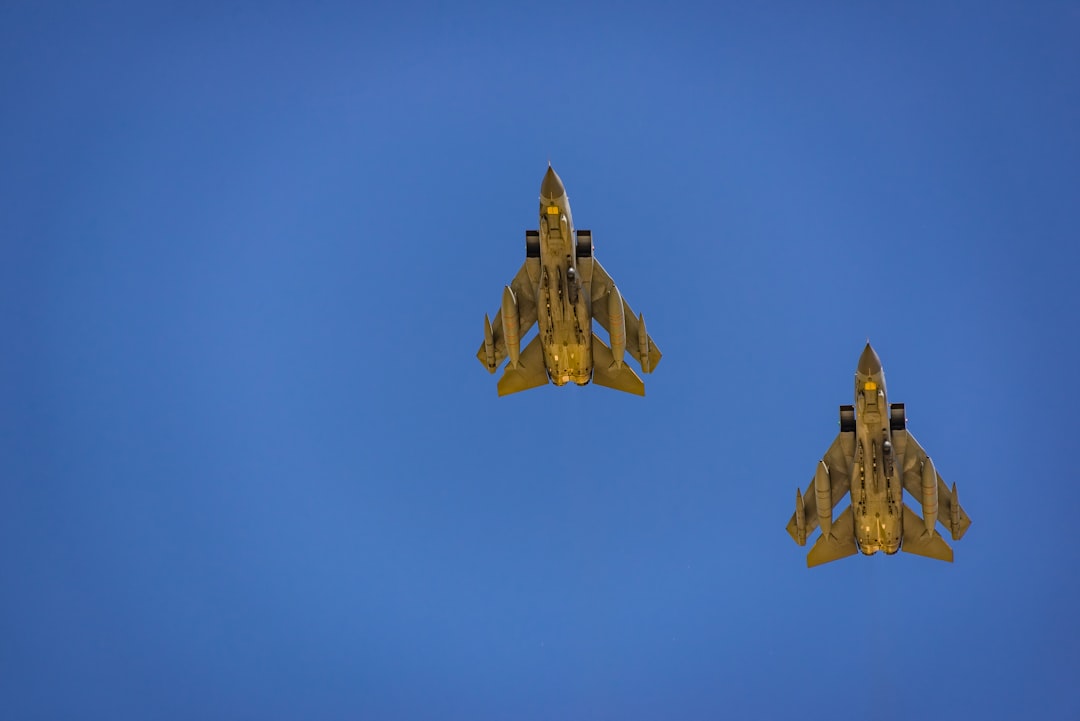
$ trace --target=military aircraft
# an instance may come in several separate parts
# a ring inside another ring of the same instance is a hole
[[[497,387],[500,397],[552,382],[559,387],[572,381],[578,385],[595,384],[644,396],[644,383],[624,359],[628,353],[647,374],[654,370],[662,354],[647,333],[643,316],[635,315],[604,268],[594,259],[591,231],[574,229],[569,202],[561,179],[549,164],[540,189],[539,230],[526,230],[526,260],[509,286],[504,287],[501,306],[493,322],[485,315],[484,338],[476,357],[493,374],[506,357],[510,359]],[[608,332],[610,347],[592,331],[593,318]],[[522,351],[519,343],[536,322],[539,327],[538,333]]]
[[[937,472],[933,462],[906,427],[904,404],[888,404],[881,360],[868,342],[859,360],[855,376],[855,405],[840,405],[840,433],[817,466],[816,473],[804,496],[797,488],[796,509],[786,528],[798,545],[805,545],[808,536],[819,524],[823,532],[806,557],[808,568],[862,552],[870,556],[881,550],[890,555],[900,550],[952,563],[953,550],[934,529],[937,522],[949,530],[954,541],[963,537],[971,522],[958,501],[956,485],[950,490]],[[902,488],[921,503],[922,518],[902,501]],[[850,492],[851,503],[834,521],[833,508]]]

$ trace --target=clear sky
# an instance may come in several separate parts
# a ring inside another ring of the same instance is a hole
[[[748,3],[401,3],[4,3],[0,18],[0,719],[465,719],[1080,718],[1080,651],[1076,399],[1080,178],[1080,9],[1076,2]],[[600,259],[665,354],[641,399],[597,387],[542,388],[502,399],[475,355],[483,325],[524,258],[523,231],[536,227],[538,189],[549,158],[567,185],[578,227],[592,230]],[[906,403],[909,425],[974,520],[951,565],[904,554],[854,558],[812,570],[783,527],[837,430],[837,407],[852,400],[852,373],[867,337],[883,358],[891,401]]]

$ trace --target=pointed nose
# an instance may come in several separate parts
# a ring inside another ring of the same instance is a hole
[[[882,366],[879,357],[868,342],[860,357],[858,364],[857,373],[864,375],[874,375],[882,372]]]
[[[562,182],[558,175],[549,164],[549,166],[543,180],[540,193],[543,198],[551,200],[555,200],[565,195],[565,190]]]

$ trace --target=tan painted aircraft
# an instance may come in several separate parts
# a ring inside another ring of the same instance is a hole
[[[808,534],[820,525],[823,532],[806,557],[808,568],[862,552],[870,556],[881,550],[890,555],[900,550],[952,563],[954,551],[934,529],[937,522],[949,530],[953,540],[959,540],[972,522],[959,504],[955,482],[950,490],[944,483],[930,458],[907,429],[904,404],[888,405],[882,364],[868,342],[855,372],[855,406],[840,406],[840,433],[823,458],[805,495],[797,490],[796,510],[786,528],[797,543],[805,546]],[[903,502],[902,489],[921,502],[922,518]],[[834,521],[833,508],[850,492],[851,503]]]
[[[500,397],[551,382],[560,387],[572,381],[578,385],[595,384],[644,396],[644,383],[624,359],[628,353],[647,374],[654,370],[662,354],[649,336],[642,315],[636,316],[608,274],[593,256],[591,232],[574,230],[569,202],[561,179],[549,165],[541,185],[539,230],[526,230],[526,260],[509,286],[504,287],[501,307],[492,323],[485,314],[484,340],[476,357],[493,374],[507,356],[510,360],[497,386]],[[609,333],[610,347],[592,331],[593,318]],[[521,350],[521,338],[537,323],[538,334]]]

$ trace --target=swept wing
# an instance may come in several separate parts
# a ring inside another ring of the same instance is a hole
[[[626,352],[651,373],[662,358],[662,354],[650,336],[648,336],[648,364],[642,364],[638,317],[623,297],[623,304],[626,339]],[[611,329],[607,303],[607,294],[615,285],[610,276],[599,262],[593,257],[592,263],[591,298],[592,313],[595,320],[609,333]]]
[[[534,278],[539,276],[539,259],[528,258],[519,270],[509,286],[516,297],[519,317],[519,337],[523,338],[537,320],[536,286]],[[486,356],[485,341],[481,342],[477,355],[478,359],[491,373],[495,372],[507,355],[502,323],[502,312],[500,308],[492,322],[492,331],[495,354],[495,365],[489,367]]]
[[[910,432],[907,429],[893,432],[895,442],[899,448],[903,443],[904,453],[903,485],[908,494],[917,501],[922,498],[921,477],[921,468],[928,455]],[[972,522],[938,472],[937,477],[937,495],[938,505],[937,520],[952,533],[954,539],[960,539]],[[958,513],[958,525],[952,528],[952,520],[955,506]]]
[[[855,445],[854,432],[840,432],[825,454],[823,460],[829,472],[832,506],[833,510],[850,490],[850,475]],[[809,536],[812,531],[818,527],[817,496],[815,482],[813,478],[803,495],[804,503],[805,535]],[[787,526],[788,533],[799,543],[797,521],[797,514],[793,514]],[[838,531],[834,520],[834,534]]]

